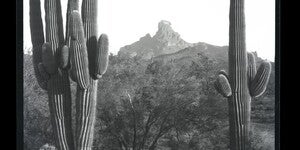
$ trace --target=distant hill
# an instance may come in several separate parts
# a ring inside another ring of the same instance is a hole
[[[202,42],[194,43],[189,43],[182,39],[179,33],[175,32],[172,28],[170,22],[163,20],[158,23],[158,30],[152,38],[150,34],[147,34],[143,37],[142,37],[137,41],[129,45],[122,47],[118,53],[118,56],[126,58],[131,58],[136,56],[146,60],[150,59],[157,60],[161,60],[167,61],[170,59],[176,59],[184,57],[187,58],[187,57],[191,58],[197,56],[200,52],[204,54],[211,59],[214,59],[221,63],[224,63],[228,61],[228,46],[217,46]],[[254,52],[257,58],[258,63],[263,59],[258,57],[256,52]]]
[[[227,53],[228,47],[226,46],[216,46],[200,42],[202,43],[193,44],[196,46],[188,47],[187,47],[174,53],[161,55],[158,56],[153,58],[153,60],[161,60],[165,61],[177,59],[193,59],[199,55],[199,54],[203,54],[211,59],[216,60],[218,60],[218,62],[226,62],[228,57],[227,58]]]

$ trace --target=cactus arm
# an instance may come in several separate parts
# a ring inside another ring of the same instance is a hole
[[[229,82],[229,77],[226,71],[224,70],[220,70],[218,73],[218,75],[222,75],[221,74],[225,76]]]
[[[71,66],[72,64],[71,73],[74,78],[75,76],[75,80],[80,87],[84,89],[88,88],[88,87],[90,83],[89,78],[88,57],[85,39],[84,36],[84,32],[80,15],[78,11],[74,10],[71,15],[70,22],[70,30],[71,40],[70,49],[71,53],[70,56]]]
[[[72,26],[70,21],[73,10],[78,10],[79,8],[79,0],[68,0],[67,12],[66,17],[66,30],[65,37],[66,35],[65,42],[65,46],[67,46],[69,50],[68,52],[65,53],[68,54],[68,62],[69,63],[65,64],[66,58],[66,56],[67,55],[63,56],[63,50],[61,54],[61,59],[65,60],[64,61],[64,66],[62,63],[61,65],[62,69],[65,65],[67,67],[63,69],[71,70],[72,66],[70,60],[70,49],[69,49],[71,40],[70,29],[71,31]],[[69,74],[69,75],[72,80],[75,81],[76,81],[75,75],[74,77],[72,73]]]
[[[63,30],[63,26],[61,12],[60,0],[45,0],[45,4],[44,2],[45,8],[45,15],[46,33],[46,42],[50,43],[51,45],[52,50],[55,56],[56,54],[58,49],[62,47],[64,40]]]
[[[258,97],[262,95],[266,89],[269,79],[271,71],[271,63],[267,61],[264,61],[260,66],[255,77],[251,83],[250,86],[250,93],[252,97]]]
[[[69,49],[67,45],[64,45],[60,51],[59,56],[59,60],[60,64],[59,65],[61,69],[66,69],[68,70],[70,66],[69,63]]]
[[[228,80],[226,76],[222,74],[219,74],[216,81],[215,82],[215,87],[218,92],[225,97],[230,97],[232,94],[231,88]]]
[[[35,74],[35,76],[40,87],[44,90],[48,89],[47,88],[47,80],[44,79],[39,71],[38,65],[42,62],[42,46],[44,42],[44,36],[43,25],[42,21],[41,14],[40,0],[30,0],[30,22],[31,38],[33,49],[32,48],[33,53],[32,58],[33,56],[33,66]]]
[[[252,82],[256,74],[256,64],[255,55],[252,53],[248,53],[247,57],[248,59],[248,80],[249,78],[248,82]]]
[[[39,63],[38,66],[39,71],[44,80],[47,81],[50,79],[50,76],[46,70],[43,64],[41,63]]]
[[[97,30],[97,6],[98,0],[83,0],[82,3],[82,10],[81,8],[82,19],[83,25],[85,29],[85,34],[87,39],[92,38],[90,37],[94,37],[96,38],[98,33]],[[94,44],[96,43],[91,43]]]
[[[46,42],[46,43],[43,44],[42,49],[42,62],[48,74],[53,74],[57,71],[55,57],[53,53],[52,48],[50,44]]]
[[[31,39],[33,46],[33,47],[37,47],[41,48],[41,47],[44,42],[44,36],[43,25],[42,21],[41,14],[40,0],[30,0],[30,23],[31,35]],[[42,53],[39,50],[40,54]]]
[[[69,31],[70,33],[69,29],[69,25],[71,13],[74,11],[72,10],[79,10],[79,3],[78,1],[80,0],[68,0],[67,12],[66,17],[67,15],[66,22],[67,22],[66,25],[66,31],[65,35],[66,37],[65,41],[65,45],[69,45]]]
[[[95,69],[94,71],[94,75],[97,79],[101,78],[102,75],[106,72],[108,65],[108,58],[109,60],[108,53],[108,44],[109,44],[107,35],[103,34],[99,37],[98,42],[97,49],[95,58],[96,60],[94,65]]]
[[[98,0],[82,0],[82,9],[81,7],[82,21],[83,23],[86,40],[86,44],[88,53],[89,64],[89,68],[91,72],[92,75],[93,73],[94,68],[95,70],[95,65],[94,67],[95,61],[96,61],[95,56],[97,49],[97,44],[98,32],[97,27],[98,29],[97,20],[97,6]]]

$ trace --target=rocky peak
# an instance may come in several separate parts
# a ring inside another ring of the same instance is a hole
[[[171,23],[169,21],[163,20],[159,22],[158,27],[158,32],[166,31],[169,30],[173,30],[171,27]]]
[[[158,30],[154,36],[152,37],[162,42],[175,42],[181,40],[180,35],[172,29],[171,24],[169,21],[163,20],[159,22],[158,26]]]
[[[121,48],[118,54],[123,56],[127,56],[131,57],[136,56],[140,56],[146,59],[149,59],[156,56],[163,54],[167,54],[176,52],[189,46],[192,46],[192,44],[186,42],[182,39],[181,39],[179,34],[172,29],[171,24],[169,21],[163,20],[158,23],[158,29],[156,33],[152,38],[150,34],[147,34],[139,39],[139,41],[135,42],[130,45],[125,46]]]

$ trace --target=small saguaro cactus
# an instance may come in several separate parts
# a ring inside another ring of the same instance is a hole
[[[82,17],[78,11],[78,0],[68,0],[66,31],[65,39],[64,37],[61,11],[60,0],[45,0],[45,14],[46,36],[46,42],[44,39],[43,25],[41,15],[40,0],[30,0],[30,21],[31,35],[33,47],[33,62],[35,74],[38,82],[41,88],[47,91],[49,99],[49,105],[53,129],[55,134],[56,146],[59,150],[90,150],[92,147],[94,128],[96,109],[97,89],[98,81],[106,71],[108,64],[108,37],[103,33],[97,41],[97,0],[82,0]],[[76,106],[76,124],[75,137],[72,132],[71,117],[71,99],[70,82],[69,77],[77,83]]]
[[[251,98],[257,97],[264,93],[268,82],[271,70],[271,66],[270,62],[266,61],[262,62],[262,63],[257,71],[256,68],[255,57],[253,53],[247,53],[245,45],[245,27],[244,4],[244,0],[230,0],[230,10],[229,19],[230,23],[229,30],[229,49],[228,53],[229,61],[229,74],[222,70],[218,74],[217,78],[215,82],[215,87],[218,92],[225,97],[228,98],[229,116],[230,140],[230,150],[243,150],[250,149],[249,137],[250,127],[251,105]]]

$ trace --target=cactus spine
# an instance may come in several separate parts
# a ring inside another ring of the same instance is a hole
[[[97,43],[97,0],[82,0],[82,19],[78,11],[78,0],[68,0],[66,31],[66,38],[64,38],[63,27],[61,12],[60,0],[45,0],[45,11],[46,39],[44,39],[43,25],[41,17],[40,0],[30,0],[30,21],[31,35],[33,47],[33,62],[36,78],[41,88],[47,91],[49,99],[49,105],[51,117],[56,143],[56,147],[61,150],[90,150],[92,147],[96,108],[97,89],[98,79],[105,73],[108,63],[108,40],[106,35],[101,35]],[[75,137],[73,137],[71,122],[71,97],[69,77],[77,83],[76,106],[76,124]]]
[[[229,112],[230,138],[230,150],[241,150],[250,149],[249,138],[250,126],[251,104],[251,98],[260,96],[265,90],[268,82],[271,70],[271,66],[270,62],[263,62],[256,73],[255,60],[255,56],[251,53],[247,53],[245,43],[245,25],[244,4],[244,0],[230,0],[230,10],[229,19],[230,23],[229,28],[229,50],[228,54],[229,60],[229,76],[223,71],[220,72],[215,83],[216,90],[222,94],[223,96],[228,98]]]

